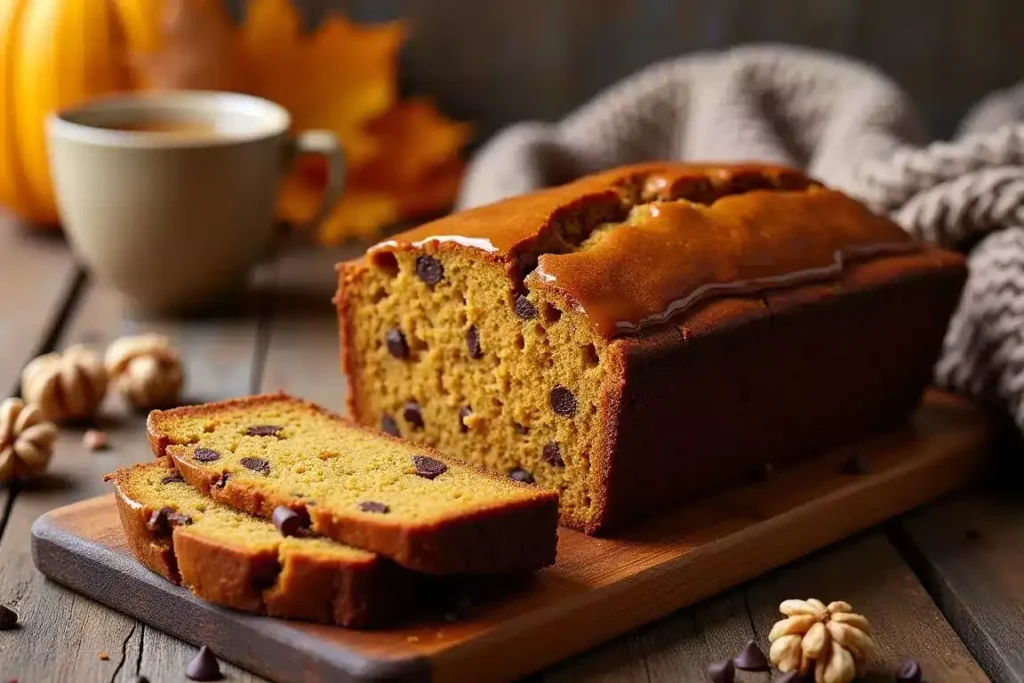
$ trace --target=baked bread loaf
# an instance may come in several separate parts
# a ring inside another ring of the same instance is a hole
[[[286,506],[309,520],[312,532],[383,555],[406,567],[431,574],[500,573],[537,570],[554,562],[557,542],[557,494],[507,479],[423,447],[355,425],[315,405],[281,394],[245,398],[151,413],[147,421],[151,446],[157,456],[171,456],[186,481],[215,500],[261,517],[270,518],[278,506]]]
[[[417,577],[373,553],[322,538],[285,536],[271,523],[210,500],[185,483],[168,458],[116,471],[105,478],[113,481],[120,518],[132,553],[146,566],[175,584],[183,584],[204,600],[246,611],[355,627],[384,623],[402,604],[401,596],[412,596]]]
[[[376,245],[361,259],[339,265],[337,305],[351,414],[358,421],[561,493],[561,522],[589,533],[740,480],[746,476],[837,444],[904,418],[919,401],[966,274],[961,256],[915,242],[894,223],[794,170],[760,165],[704,166],[663,163],[622,168],[437,220]]]

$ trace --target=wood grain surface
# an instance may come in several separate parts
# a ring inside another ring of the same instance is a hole
[[[427,662],[431,681],[510,681],[714,594],[960,486],[977,472],[987,453],[990,425],[982,412],[960,400],[934,392],[906,427],[775,473],[768,480],[740,487],[636,525],[611,539],[594,538],[562,528],[557,565],[499,593],[476,596],[472,615],[452,623],[435,613],[380,632],[357,631],[251,617],[205,605],[150,574],[128,556],[110,496],[51,512],[35,525],[36,564],[47,576],[187,640],[208,643],[223,657],[277,680],[420,680]],[[854,453],[868,466],[867,475],[844,474],[841,467]],[[891,661],[907,643],[893,636],[881,652]],[[766,611],[760,615],[762,641],[773,616]],[[200,611],[199,618],[181,619],[183,610]],[[903,627],[896,622],[888,627],[894,635]],[[892,610],[879,610],[887,624]],[[934,668],[958,673],[945,663]]]

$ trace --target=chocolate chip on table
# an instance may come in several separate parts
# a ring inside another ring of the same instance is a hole
[[[11,630],[16,627],[19,618],[17,613],[13,610],[5,605],[0,605],[0,630]]]
[[[529,427],[523,425],[517,422],[513,422],[513,427],[516,432],[521,435],[527,435],[529,432]]]
[[[521,468],[515,468],[509,472],[509,477],[516,481],[533,484],[535,480],[533,476],[527,471]]]
[[[707,671],[710,678],[713,683],[733,683],[735,676],[735,668],[732,659],[720,662],[716,662],[709,665]]]
[[[466,343],[469,355],[473,359],[479,359],[483,357],[483,351],[481,345],[478,328],[475,326],[470,326],[466,334]]]
[[[412,426],[415,430],[423,429],[424,423],[421,407],[416,401],[408,401],[403,408],[403,416],[406,422]]]
[[[557,385],[550,391],[550,404],[552,409],[557,415],[565,417],[573,417],[577,411],[577,401],[575,397],[567,387],[561,385]]]
[[[213,483],[213,488],[218,489],[224,489],[230,478],[230,473],[224,472],[217,481]]]
[[[265,437],[270,436],[278,436],[283,427],[271,425],[255,425],[247,428],[246,435],[251,436]]]
[[[213,449],[205,448],[199,447],[201,448],[196,448],[193,454],[193,459],[200,462],[212,462],[221,458],[221,454]]]
[[[381,431],[392,436],[399,437],[401,436],[399,427],[396,421],[391,415],[385,414],[381,420]]]
[[[388,513],[391,509],[385,504],[374,501],[363,501],[358,504],[359,509],[364,512],[384,514]]]
[[[733,662],[735,668],[746,671],[753,671],[760,672],[769,670],[769,663],[767,658],[754,640],[750,640],[739,653],[734,657]]]
[[[440,261],[434,257],[429,255],[420,255],[416,261],[416,274],[423,282],[432,287],[442,280],[444,275],[444,268]]]
[[[275,508],[272,515],[272,522],[282,536],[289,537],[299,536],[306,527],[306,522],[301,515],[286,506],[282,505]]]
[[[521,319],[528,320],[536,318],[538,314],[536,307],[529,300],[525,295],[520,294],[516,296],[514,308],[515,315]]]
[[[269,475],[271,467],[269,462],[263,458],[255,457],[244,457],[239,460],[239,462],[242,466],[252,471],[266,475]]]
[[[870,474],[870,469],[865,461],[858,455],[854,455],[847,460],[841,467],[842,474],[861,475]]]
[[[161,484],[184,483],[184,479],[180,473],[176,473],[171,475],[166,476],[161,479]]]
[[[416,474],[424,479],[432,480],[443,474],[448,470],[448,466],[442,462],[431,457],[420,455],[415,455],[413,459]]]
[[[542,453],[542,457],[544,461],[553,466],[560,467],[564,467],[565,464],[560,451],[560,445],[556,442],[549,442],[543,446]]]
[[[203,645],[200,649],[197,655],[187,665],[185,674],[188,679],[196,681],[217,681],[223,678],[218,661],[207,646]]]
[[[150,683],[149,679],[142,675],[137,675],[132,678],[129,683]]]
[[[920,683],[922,679],[922,671],[919,663],[913,660],[907,660],[902,663],[896,673],[896,679],[897,683]]]
[[[180,513],[169,507],[164,507],[159,510],[152,512],[146,523],[148,529],[159,534],[169,534],[174,526],[186,526],[192,524],[192,520],[190,516]]]
[[[409,355],[410,350],[405,335],[401,330],[395,328],[388,331],[385,337],[386,347],[390,355],[397,359],[406,359]]]
[[[465,419],[471,415],[472,415],[472,409],[468,406],[462,406],[458,412],[460,433],[466,433],[470,430],[467,424],[466,426]]]

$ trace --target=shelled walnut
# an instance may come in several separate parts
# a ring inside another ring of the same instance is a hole
[[[98,354],[85,345],[74,345],[62,352],[45,354],[34,359],[23,369],[21,377],[21,393],[26,402],[37,406],[45,419],[57,421],[93,417],[107,392],[107,373]]]
[[[867,661],[874,649],[868,621],[864,616],[855,613],[847,602],[838,601],[826,604],[814,598],[805,600],[786,600],[781,603],[779,609],[787,617],[775,623],[769,635],[771,660],[783,673],[795,670],[806,676],[813,672],[815,683],[848,683],[863,674]]]

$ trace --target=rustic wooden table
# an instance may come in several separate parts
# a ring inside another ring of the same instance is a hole
[[[875,671],[893,671],[904,657],[920,661],[930,682],[1024,680],[1024,500],[1003,498],[978,487],[821,552],[534,676],[543,681],[661,682],[706,681],[705,664],[731,656],[751,637],[765,643],[778,603],[789,596],[847,600],[872,618],[879,646]],[[35,354],[83,342],[101,346],[121,335],[153,329],[171,336],[187,360],[187,399],[207,400],[282,388],[337,409],[343,407],[344,387],[338,375],[336,328],[330,298],[334,285],[332,264],[344,255],[339,250],[295,251],[256,272],[249,295],[232,311],[180,320],[143,320],[132,317],[115,291],[87,279],[60,238],[27,235],[0,215],[0,390],[16,392],[21,368]],[[90,453],[81,444],[82,430],[64,428],[49,475],[40,485],[16,492],[0,489],[0,602],[12,605],[21,615],[21,629],[0,633],[0,682],[14,678],[23,683],[127,681],[140,672],[154,683],[184,680],[183,670],[195,648],[45,580],[31,565],[29,528],[35,518],[50,509],[109,490],[100,477],[114,468],[151,458],[144,434],[144,420],[110,397],[100,427],[108,433],[111,449]],[[227,681],[263,680],[226,664]],[[741,674],[738,680],[768,682],[768,674]],[[873,680],[893,680],[875,673]]]

